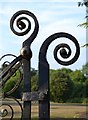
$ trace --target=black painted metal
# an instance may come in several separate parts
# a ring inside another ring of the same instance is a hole
[[[64,53],[62,54],[61,55],[61,56],[66,59],[66,58],[70,57],[71,53],[71,51],[70,47],[66,44],[63,44],[65,43],[59,45],[55,48],[54,55],[55,58],[57,62],[63,65],[70,65],[74,63],[78,58],[80,53],[80,48],[78,43],[76,39],[77,38],[75,38],[71,35],[70,34],[61,32],[62,33],[56,33],[47,38],[42,45],[40,49],[39,56],[39,89],[40,91],[44,90],[42,91],[47,91],[46,96],[47,96],[45,100],[44,98],[44,100],[39,102],[40,107],[40,120],[42,120],[41,118],[45,118],[49,119],[50,118],[50,114],[49,112],[50,108],[49,101],[49,65],[47,61],[46,56],[48,48],[51,43],[52,42],[56,39],[62,37],[68,38],[69,39],[74,42],[74,43],[76,47],[76,53],[73,59],[67,62],[59,60],[57,56],[57,52],[60,48],[64,49],[63,48],[65,49],[66,47],[69,51],[67,55],[66,53],[64,57],[63,57]]]
[[[15,100],[19,105],[21,109],[22,113],[21,119],[26,120],[31,120],[31,101],[39,101],[39,120],[49,120],[50,118],[50,98],[49,79],[49,64],[46,58],[47,51],[49,46],[55,39],[63,37],[68,39],[73,42],[76,48],[76,52],[74,56],[71,60],[67,61],[60,60],[58,57],[57,52],[59,51],[61,57],[66,60],[68,58],[71,56],[72,50],[68,44],[64,43],[62,43],[56,46],[54,50],[54,57],[57,62],[62,65],[70,65],[77,61],[78,58],[80,54],[80,49],[79,44],[76,39],[76,38],[69,34],[64,32],[56,33],[50,36],[45,40],[40,49],[39,56],[39,73],[38,77],[39,79],[39,88],[37,92],[31,92],[31,76],[30,72],[31,64],[32,53],[31,49],[31,45],[33,41],[36,37],[38,33],[39,27],[39,25],[37,19],[34,14],[26,10],[23,10],[19,11],[12,16],[10,23],[11,31],[12,29],[13,33],[19,36],[21,36],[25,35],[30,32],[31,28],[31,24],[30,19],[19,15],[25,15],[25,14],[31,17],[34,21],[35,26],[34,29],[33,33],[23,42],[22,48],[20,52],[20,56],[16,57],[2,72],[1,77],[0,75],[0,80],[2,80],[1,86],[2,88],[5,84],[14,73],[22,66],[23,68],[23,73],[24,89],[23,98],[22,96],[23,104],[23,108],[19,101],[15,99]],[[21,74],[21,78],[14,87],[14,88],[6,93],[4,93],[2,97],[7,98],[11,96],[9,95],[18,88],[20,83],[22,79],[22,75]],[[8,113],[6,109],[5,108],[1,114],[3,117],[7,115]],[[12,115],[10,119],[11,120],[13,119],[14,113],[13,108],[9,105],[12,111]],[[15,30],[14,25],[15,22],[17,26],[20,31]],[[28,24],[28,27],[25,22],[26,20]],[[1,61],[3,57],[6,57],[4,56],[0,59]],[[3,63],[5,64],[7,61]],[[16,21],[16,22],[13,21],[17,20]],[[18,17],[19,16],[21,17]]]
[[[23,115],[23,111],[22,107],[20,103],[17,99],[10,97],[10,96],[19,86],[22,80],[22,76],[21,72],[19,68],[21,65],[21,61],[20,63],[21,57],[22,56],[17,57],[15,55],[9,54],[7,54],[3,56],[0,58],[0,61],[4,59],[5,57],[10,56],[12,56],[16,58],[11,62],[11,63],[7,61],[6,60],[3,64],[4,66],[7,62],[8,63],[7,67],[3,70],[1,75],[0,76],[0,88],[2,88],[6,85],[5,84],[10,78],[11,76],[15,77],[13,76],[16,71],[18,70],[20,73],[20,78],[19,79],[12,89],[4,93],[2,93],[2,97],[0,94],[0,103],[1,101],[1,100],[5,100],[6,98],[13,99],[17,102],[21,109],[21,115],[22,113],[21,118],[22,119],[23,118],[22,115]],[[0,116],[4,117],[9,116],[10,113],[11,112],[12,115],[10,115],[12,116],[8,118],[11,120],[12,120],[14,116],[14,110],[12,105],[11,107],[11,105],[7,103],[3,103],[3,101],[2,101],[2,105],[0,105],[0,108],[4,107],[5,108],[1,110],[0,112]],[[10,111],[9,113],[9,111],[6,109],[8,105]]]

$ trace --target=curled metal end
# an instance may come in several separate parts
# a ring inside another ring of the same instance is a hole
[[[14,105],[10,105],[9,98],[13,102],[14,99],[14,103],[18,105],[18,109],[21,111],[21,114],[19,115],[19,119],[22,120],[23,117],[23,109],[21,103],[15,98],[9,96],[7,98],[4,98],[5,101],[1,104],[1,106],[0,106],[0,117],[2,117],[2,119],[7,119],[8,118],[9,120],[12,120],[15,119],[16,114],[15,114],[15,108]],[[6,102],[7,100],[8,102]],[[6,102],[6,103],[5,103]]]
[[[69,57],[70,57],[71,53],[71,50],[68,44],[66,44],[62,43],[62,44],[57,45],[54,51],[54,55],[55,59],[58,59],[57,53],[60,48],[60,56],[65,59]],[[67,50],[68,50],[68,51],[67,52]]]
[[[9,54],[7,54],[5,55],[0,58],[0,62],[2,62],[1,67],[2,65],[2,70],[0,78],[1,79],[0,83],[0,87],[2,88],[5,87],[7,81],[9,81],[11,77],[15,79],[16,75],[19,74],[18,77],[18,79],[16,83],[13,88],[12,88],[8,91],[7,91],[3,94],[8,95],[9,95],[13,93],[19,86],[23,78],[23,77],[22,73],[20,69],[21,65],[21,64],[20,60],[19,62],[15,60],[19,60],[18,59],[15,55]],[[8,60],[9,57],[15,57],[15,59],[10,63]]]
[[[52,42],[56,39],[59,38],[63,38],[61,37],[69,39],[71,41],[72,41],[75,46],[76,50],[75,49],[75,54],[72,58],[68,60],[68,57],[69,59],[72,54],[72,50],[73,51],[69,45],[65,43],[62,43],[56,46],[54,50],[54,57],[57,62],[62,65],[66,65],[64,66],[70,65],[76,62],[79,57],[80,53],[80,47],[78,42],[75,37],[68,33],[62,32],[58,33],[56,33],[50,36],[45,40],[40,49],[39,58],[40,62],[41,60],[46,62],[47,60],[46,59],[46,55],[48,48],[51,43]],[[58,53],[57,55],[58,52],[59,50],[59,54],[60,56],[58,59]]]
[[[76,37],[75,39],[72,35],[68,34],[68,38],[66,35],[66,38],[70,39],[74,44],[76,49],[75,54],[73,57],[74,58],[69,59],[71,60],[66,61],[66,59],[70,58],[70,57],[72,53],[72,51],[70,47],[72,46],[68,46],[70,45],[64,43],[57,45],[55,49],[54,50],[54,57],[56,61],[60,64],[65,66],[70,65],[76,62],[79,57],[80,53],[80,49],[78,41],[77,42]],[[62,60],[59,58],[57,52],[58,54],[58,50],[60,55],[64,60]]]
[[[2,104],[0,107],[1,108],[0,112],[0,116],[3,118],[9,116],[10,113],[10,117],[9,120],[12,120],[14,115],[14,112],[12,106],[8,104]]]
[[[8,114],[8,113],[7,109],[2,109],[0,113],[0,116],[3,117],[7,116]]]
[[[38,34],[39,26],[37,19],[35,15],[29,11],[25,10],[21,10],[17,12],[12,16],[12,17],[10,21],[10,27],[14,34],[18,35],[19,36],[23,36],[30,32],[30,31],[32,27],[31,28],[32,24],[32,23],[29,17],[31,17],[33,20],[35,25],[34,29],[32,33],[29,37],[31,42],[32,42],[37,35]]]

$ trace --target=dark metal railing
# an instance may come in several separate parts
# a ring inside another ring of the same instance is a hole
[[[24,81],[24,90],[22,98],[23,102],[23,106],[17,99],[14,98],[13,99],[18,103],[21,109],[21,114],[22,112],[21,119],[24,120],[31,120],[31,102],[34,101],[38,101],[39,103],[39,120],[49,120],[50,118],[50,102],[49,75],[49,65],[46,58],[47,51],[49,46],[52,42],[58,38],[67,38],[74,43],[74,44],[76,48],[76,52],[72,59],[67,61],[64,61],[59,59],[57,54],[59,50],[59,52],[61,57],[66,60],[68,58],[71,56],[72,50],[68,44],[64,43],[62,43],[56,46],[56,47],[54,50],[54,57],[57,62],[62,65],[66,65],[64,66],[70,65],[77,61],[78,58],[80,54],[80,49],[79,44],[75,37],[67,33],[62,32],[56,33],[50,36],[45,40],[40,49],[39,54],[39,63],[38,71],[39,69],[38,76],[39,85],[38,87],[38,91],[32,92],[31,91],[31,73],[30,75],[31,62],[32,54],[31,45],[33,41],[36,37],[38,33],[39,28],[39,24],[37,19],[35,15],[34,14],[30,12],[25,10],[23,10],[16,12],[12,17],[10,23],[10,27],[14,34],[18,35],[19,36],[23,36],[30,32],[31,28],[31,23],[29,19],[29,18],[26,17],[29,16],[34,20],[35,25],[33,33],[23,42],[21,52],[20,50],[20,55],[17,57],[13,55],[15,58],[1,73],[0,80],[0,86],[2,89],[4,85],[5,87],[5,84],[9,79],[12,75],[13,76],[16,71],[22,66],[23,72],[23,76],[20,71],[20,78],[12,90],[8,91],[7,93],[3,93],[1,99],[10,98],[12,98],[13,97],[10,97],[11,93],[13,93],[19,86],[22,80]],[[6,104],[2,104],[1,106],[8,105],[12,112],[12,117],[11,115],[10,120],[12,120],[14,116],[14,111],[11,105]],[[3,109],[0,113],[1,116],[4,117],[8,114],[8,111],[5,109]],[[5,55],[0,58],[1,61],[7,55]],[[17,26],[19,30],[19,31],[16,30],[14,26]],[[23,16],[26,15],[28,15],[27,16]],[[10,54],[9,54],[10,56],[12,55]],[[19,16],[21,17],[18,17]],[[17,25],[14,25],[15,24]],[[4,63],[5,65],[5,62]]]

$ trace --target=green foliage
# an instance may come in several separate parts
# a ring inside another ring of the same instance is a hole
[[[6,92],[4,93],[8,92],[13,89],[13,88],[16,84],[18,80],[19,82],[20,77],[20,73],[19,70],[17,71],[16,72],[5,84],[4,89],[3,87],[3,92]],[[37,71],[35,69],[31,69],[31,74],[32,80],[31,81],[32,91],[36,91],[38,89],[37,82],[38,82],[37,79],[37,74],[36,76]],[[23,80],[20,84],[18,89],[15,90],[17,91],[15,91],[10,95],[16,98],[20,98],[23,96],[21,96],[23,92]],[[8,65],[4,64],[1,69],[2,70],[4,70],[7,66]],[[23,73],[22,72],[22,74],[23,74]]]
[[[33,76],[32,75],[31,86],[31,90],[33,91],[37,91],[38,89],[38,81],[37,76],[38,78],[37,74]]]
[[[37,74],[37,70],[36,70],[33,68],[31,68],[31,77],[35,76]]]
[[[74,85],[74,89],[72,95],[71,94],[71,99],[78,98],[79,98],[79,101],[82,97],[83,99],[86,95],[86,92],[85,85],[81,83],[75,83]]]
[[[71,74],[70,72],[70,77],[73,82],[79,82],[77,83],[81,82],[85,82],[86,79],[83,73],[79,70],[77,70],[73,71]]]
[[[88,104],[88,98],[84,98],[82,102],[84,104]]]
[[[88,102],[88,78],[87,74],[88,70],[88,63],[82,67],[82,70],[78,70],[72,71],[71,69],[61,68],[63,69],[54,70],[50,70],[50,97],[51,101],[56,102],[74,102],[79,103],[80,101],[80,103],[84,102],[82,103]],[[16,76],[11,77],[6,83],[3,89],[4,92],[7,92],[12,89],[19,79],[20,75],[19,71],[17,71],[16,74]],[[33,69],[31,69],[31,90],[33,91],[37,91],[38,89],[38,79],[37,70]],[[22,98],[21,94],[23,93],[23,80],[22,82],[17,90],[12,94],[11,95],[17,98]],[[3,68],[5,67],[4,65]]]
[[[78,26],[86,28],[88,28],[88,20],[87,21],[83,23],[78,25]],[[82,46],[83,47],[88,47],[88,43],[87,43]],[[84,17],[88,19],[88,17],[88,16]]]
[[[88,22],[84,22],[84,23],[78,25],[78,26],[86,28],[88,27]]]
[[[72,99],[68,99],[67,102],[68,103],[82,103],[83,102],[83,98],[80,98],[76,97]]]
[[[13,89],[13,88],[16,84],[20,77],[20,72],[18,70],[15,74],[15,75],[12,76],[5,84],[4,89],[3,87],[3,92],[6,92],[4,93],[8,92]],[[21,91],[23,91],[23,90],[22,86],[23,88],[22,82],[18,89],[11,94],[11,96],[18,98],[22,97],[21,96]]]
[[[88,77],[88,64],[87,62],[84,66],[83,64],[82,71],[82,72],[87,79]]]
[[[88,47],[88,42],[87,44],[85,44],[81,47]]]
[[[66,101],[70,96],[72,92],[73,88],[73,84],[71,80],[70,81],[70,77],[66,74],[60,71],[61,70],[56,70],[56,72],[54,71],[55,72],[51,74],[50,85],[50,91],[51,97],[51,101],[58,102],[66,102]]]
[[[73,84],[72,86],[70,85],[71,88],[69,88],[69,91],[72,93],[70,95],[68,91],[69,97],[67,96],[65,96],[69,98],[68,100],[67,98],[67,103],[68,101],[73,102],[79,102],[81,103],[85,97],[86,98],[88,95],[88,91],[87,93],[88,89],[87,91],[88,87],[88,83],[87,85],[88,82],[87,79],[85,75],[85,71],[87,70],[87,65],[82,67],[84,68],[81,70],[77,70],[73,71],[69,69],[64,68],[57,70],[51,70],[50,73],[50,82],[52,83],[51,92],[51,100],[58,102],[59,101],[60,103],[60,101],[64,102],[62,101],[66,102],[66,100],[63,96],[63,100],[60,100],[59,97],[60,95],[60,99],[61,98],[60,94],[65,90],[62,88],[64,90],[60,91],[60,89],[62,85],[63,84],[59,82],[67,78],[68,75],[68,80],[70,80]],[[58,75],[58,71],[60,74],[61,75]],[[57,85],[60,84],[60,86]],[[54,97],[55,95],[55,99]],[[71,89],[71,92],[70,90]]]

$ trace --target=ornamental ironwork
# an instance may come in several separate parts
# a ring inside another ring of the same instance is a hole
[[[49,79],[49,64],[46,57],[49,45],[58,38],[67,38],[74,43],[76,50],[74,55],[71,59],[67,61],[66,59],[67,59],[71,56],[72,52],[71,46],[65,43],[61,43],[55,47],[54,52],[54,57],[57,62],[62,65],[66,65],[64,66],[70,65],[77,61],[78,58],[80,54],[80,49],[79,44],[75,37],[68,33],[62,32],[58,32],[49,36],[43,43],[41,47],[39,52],[38,71],[38,79],[39,83],[38,87],[38,91],[31,92],[31,75],[30,71],[31,67],[31,62],[32,54],[31,45],[34,40],[37,36],[39,29],[39,24],[37,19],[35,15],[29,11],[25,10],[21,10],[21,11],[16,12],[12,17],[10,21],[10,27],[14,34],[18,35],[19,36],[23,36],[29,33],[32,27],[32,24],[30,20],[27,16],[30,16],[33,20],[35,24],[33,32],[30,35],[23,43],[22,46],[20,53],[20,54],[18,57],[14,55],[10,54],[7,54],[1,57],[0,60],[1,62],[2,60],[2,59],[8,56],[13,56],[14,58],[15,59],[11,62],[5,61],[3,64],[3,66],[7,64],[5,63],[9,64],[0,72],[0,86],[1,90],[5,85],[6,83],[11,77],[12,75],[13,77],[16,75],[16,71],[19,71],[19,75],[18,82],[14,85],[12,89],[7,92],[2,93],[1,97],[2,101],[4,99],[12,99],[16,101],[20,108],[21,112],[21,120],[31,120],[31,102],[34,101],[38,101],[39,107],[39,120],[49,120],[50,118],[50,98]],[[23,104],[22,104],[15,98],[11,97],[11,95],[19,86],[22,80],[24,81],[24,90],[22,98]],[[4,103],[0,106],[0,107],[4,106],[8,106],[11,112],[11,115],[9,119],[12,120],[14,117],[14,110],[12,106],[8,104]],[[1,109],[0,114],[0,115],[2,118],[8,115],[9,111],[5,108]],[[58,58],[58,50],[60,55],[64,60]]]

